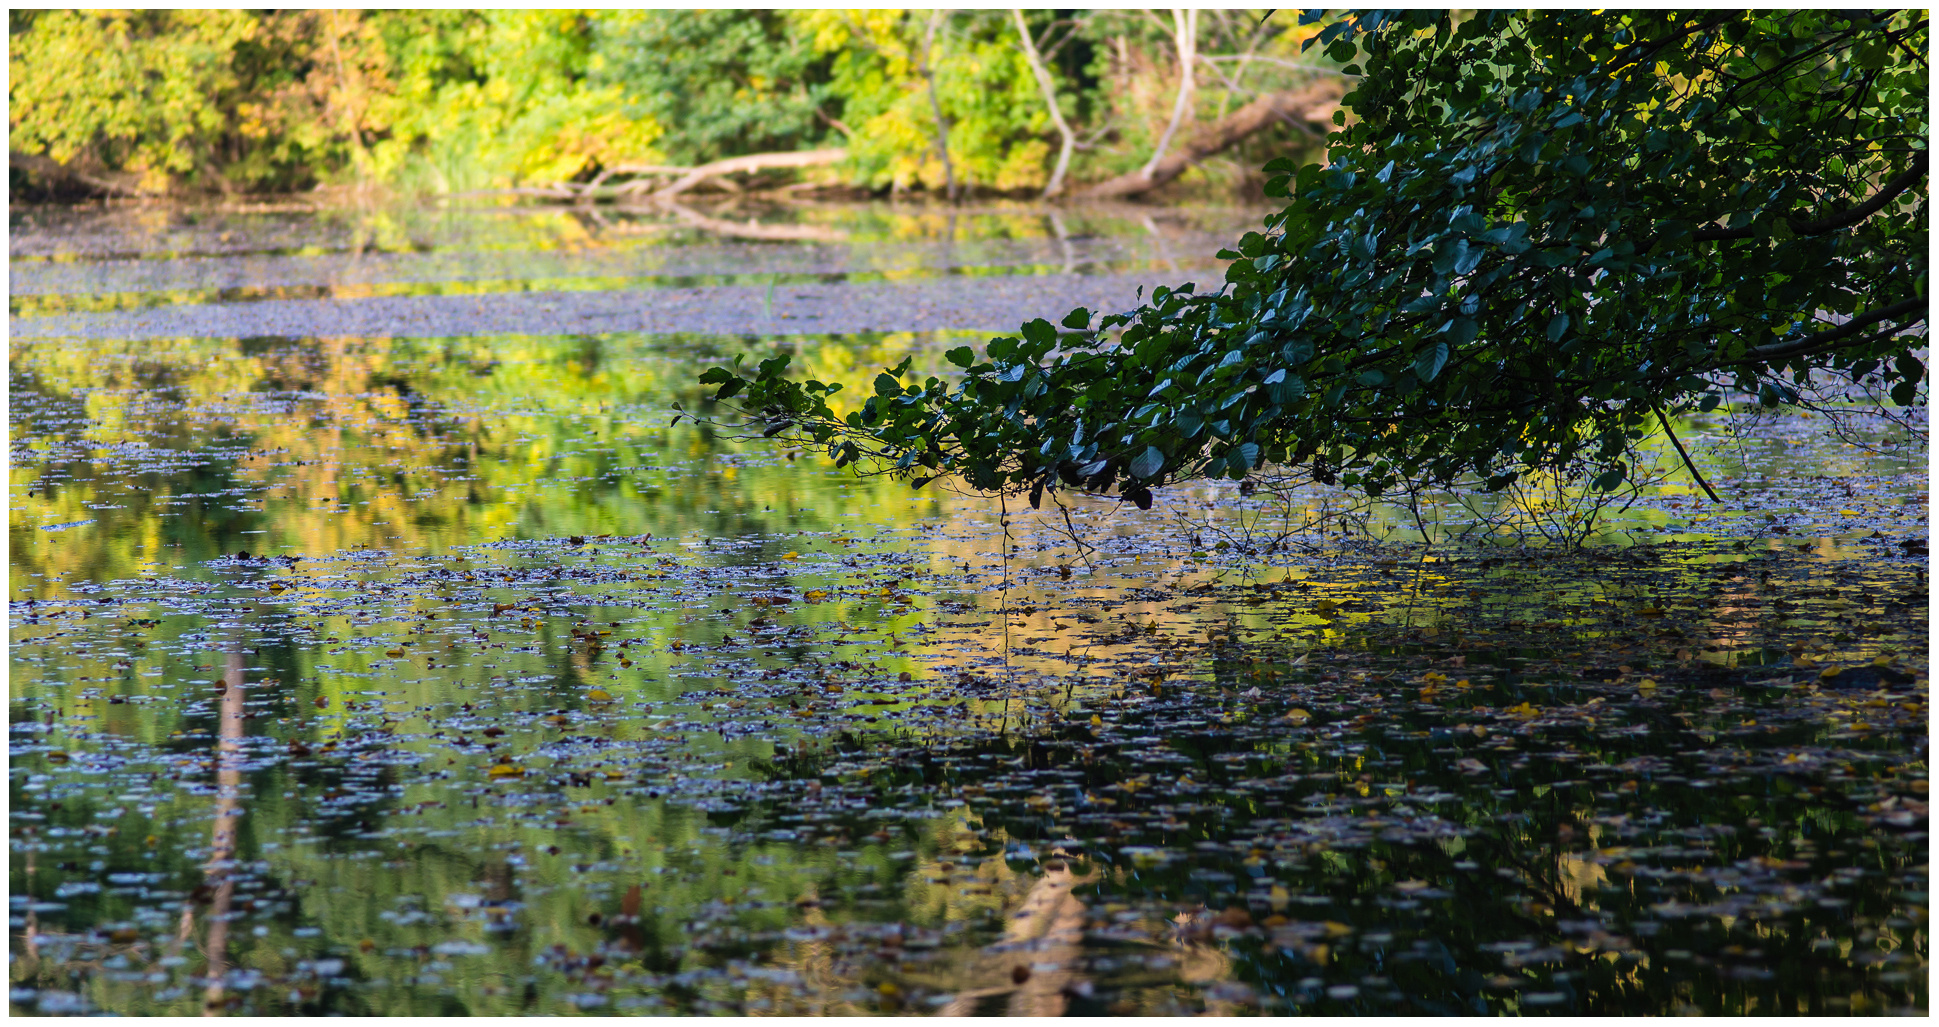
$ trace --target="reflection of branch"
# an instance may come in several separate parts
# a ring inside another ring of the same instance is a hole
[[[240,801],[243,722],[246,711],[244,700],[244,669],[240,651],[232,651],[228,656],[216,751],[217,783],[216,813],[212,830],[210,861],[205,866],[206,879],[216,886],[209,921],[209,933],[205,944],[207,963],[204,1014],[221,1009],[228,958],[228,929],[236,882],[232,874]]]
[[[981,999],[1009,995],[1007,1006],[1010,1015],[1062,1016],[1067,1004],[1063,993],[1080,978],[1081,966],[1080,954],[1087,906],[1072,891],[1092,879],[1090,875],[1080,878],[1065,868],[1049,870],[1032,886],[1018,910],[1011,914],[1003,940],[986,948],[975,976],[993,981],[986,987],[962,989],[937,1013],[943,1016],[969,1016],[977,1007]],[[1030,972],[1030,963],[1052,964],[1058,969]],[[1016,974],[1017,966],[1025,967],[1020,981]]]
[[[849,237],[845,231],[821,226],[803,225],[762,225],[750,219],[747,223],[738,223],[701,214],[677,202],[670,202],[665,205],[682,221],[697,228],[728,237],[767,241],[844,242]]]

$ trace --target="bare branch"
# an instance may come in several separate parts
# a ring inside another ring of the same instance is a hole
[[[1045,200],[1062,193],[1064,180],[1075,145],[1075,136],[1062,114],[1056,93],[1055,85],[1040,55],[1029,31],[1021,9],[1012,9],[1024,53],[1046,103],[1053,123],[1060,135],[1061,145],[1059,156],[1051,177],[1042,194]]]

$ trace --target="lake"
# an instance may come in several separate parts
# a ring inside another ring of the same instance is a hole
[[[1763,415],[1734,406],[1677,425],[1726,503],[1708,504],[1671,455],[1620,505],[1564,489],[1430,499],[1415,511],[1319,490],[1217,484],[1163,493],[1151,511],[1080,496],[1029,506],[839,470],[821,452],[732,440],[721,408],[694,379],[712,363],[780,349],[822,381],[861,381],[903,359],[942,375],[943,351],[1071,308],[1124,309],[1152,286],[1221,282],[1220,247],[1259,223],[1260,209],[810,206],[694,220],[587,209],[21,209],[10,215],[10,1009],[17,1014],[235,1015],[810,1014],[1922,1014],[1929,1008],[1927,462],[1922,407],[1906,426],[1857,406]]]

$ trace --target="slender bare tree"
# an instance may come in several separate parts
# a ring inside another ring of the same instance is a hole
[[[958,197],[958,190],[948,149],[948,126],[939,101],[933,64],[934,39],[948,12],[943,9],[933,9],[930,15],[924,45],[922,68],[927,84],[937,129],[937,146],[945,174],[946,194],[949,201],[955,203]]]
[[[1019,34],[1022,48],[1048,107],[1052,121],[1060,135],[1061,145],[1057,162],[1042,195],[1046,199],[1062,194],[1064,180],[1076,142],[1075,135],[1062,114],[1053,81],[1026,23],[1021,9],[1012,9]]]
[[[1198,10],[1194,9],[1173,9],[1174,37],[1179,63],[1180,80],[1173,111],[1169,123],[1142,172],[1144,177],[1150,178],[1163,158],[1190,105],[1195,88],[1194,67],[1196,63]]]

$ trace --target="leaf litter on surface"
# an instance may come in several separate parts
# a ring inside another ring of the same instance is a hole
[[[1230,487],[1180,492],[1145,516],[1083,501],[1062,516],[906,492],[776,452],[725,451],[698,430],[660,428],[649,393],[600,367],[666,383],[721,340],[611,336],[424,344],[385,340],[16,345],[11,730],[13,1009],[27,1012],[256,1013],[1455,1013],[1871,1012],[1927,1008],[1927,562],[1923,472],[1813,439],[1803,421],[1776,419],[1735,441],[1785,454],[1708,472],[1742,507],[1719,511],[1666,488],[1587,550],[1413,544],[1394,518],[1384,543],[1321,521],[1255,546],[1271,504]],[[872,337],[801,344],[850,365],[891,344],[940,349],[952,340]]]

